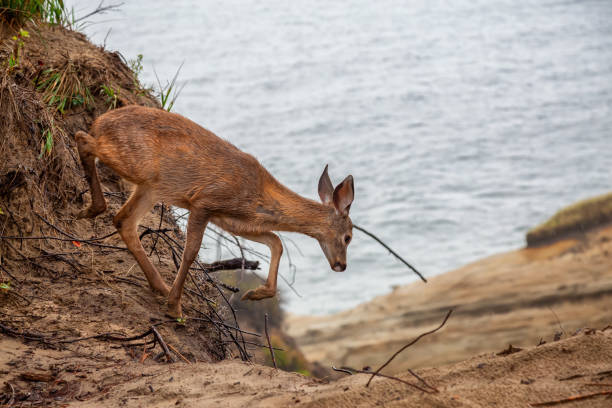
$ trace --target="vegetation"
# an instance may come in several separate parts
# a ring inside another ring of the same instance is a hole
[[[159,89],[159,98],[162,108],[170,112],[175,102],[183,88],[184,88],[185,84],[178,88],[176,82],[181,69],[184,63],[181,63],[174,76],[170,82],[168,82],[164,85],[162,85],[156,72],[155,74]]]
[[[607,194],[580,201],[559,211],[548,220],[542,224],[530,230],[527,235],[527,242],[528,246],[532,246],[559,238],[572,233],[581,232],[608,222],[612,222],[612,193]]]
[[[64,4],[63,0],[2,0],[0,3],[0,22],[14,28],[18,28],[22,26],[27,22],[34,19],[57,25],[69,25],[74,20],[72,11],[68,12]]]
[[[104,96],[109,110],[117,108],[118,92],[112,86],[108,85],[102,85],[102,89],[100,90],[100,94]]]

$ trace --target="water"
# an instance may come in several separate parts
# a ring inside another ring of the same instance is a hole
[[[561,1],[391,1],[194,1],[168,2],[151,0],[126,2],[119,13],[96,17],[85,32],[100,45],[111,27],[106,44],[129,58],[144,54],[144,82],[154,83],[153,66],[161,78],[171,78],[181,61],[185,61],[179,80],[188,82],[174,109],[254,155],[283,183],[307,197],[316,198],[317,180],[325,164],[330,163],[330,175],[335,183],[350,173],[355,177],[356,198],[350,213],[354,222],[376,233],[429,277],[482,257],[523,246],[526,231],[560,208],[579,199],[607,192],[612,188],[612,1]],[[347,309],[416,278],[371,240],[356,230],[349,251],[349,267],[345,273],[331,272],[316,241],[297,235],[290,235],[304,253],[301,257],[291,244],[287,245],[297,268],[294,285],[300,299],[283,282],[279,285],[290,313],[323,314]],[[94,9],[97,1],[78,2],[77,11]],[[292,274],[285,258],[281,264],[281,273],[290,280]],[[209,260],[216,256],[214,245],[202,253]]]

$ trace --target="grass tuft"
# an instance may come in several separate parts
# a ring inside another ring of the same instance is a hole
[[[154,71],[158,85],[159,89],[159,99],[163,109],[170,112],[173,106],[184,87],[187,83],[183,83],[178,89],[176,82],[181,69],[184,63],[181,63],[174,76],[171,81],[162,86],[162,85],[156,72]]]
[[[71,13],[68,13],[63,0],[2,0],[0,3],[0,22],[14,28],[18,28],[24,25],[27,21],[35,19],[44,21],[50,24],[61,25],[69,25],[71,21],[70,19]]]
[[[583,232],[589,229],[612,221],[612,193],[608,193],[603,195],[581,201],[560,210],[548,220],[542,224],[532,229],[528,232],[526,237],[528,246],[532,246],[555,240],[572,233]]]
[[[36,87],[37,90],[43,92],[43,99],[48,105],[53,107],[62,114],[69,108],[80,106],[84,106],[88,109],[92,109],[94,102],[93,97],[88,87],[83,84],[76,68],[75,68],[70,61],[60,69],[47,69],[43,71]]]

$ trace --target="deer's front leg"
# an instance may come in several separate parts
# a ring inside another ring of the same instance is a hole
[[[250,290],[242,296],[241,300],[259,300],[272,297],[276,294],[278,269],[280,260],[283,250],[282,243],[279,237],[275,234],[271,232],[265,232],[265,233],[254,235],[247,235],[241,234],[241,236],[249,240],[261,243],[266,245],[270,248],[271,254],[270,267],[266,283],[253,290]]]
[[[205,229],[209,218],[207,213],[203,211],[192,210],[188,220],[186,241],[179,270],[169,294],[168,299],[168,315],[175,318],[182,317],[181,298],[183,291],[184,283],[191,265],[197,256],[200,249]]]

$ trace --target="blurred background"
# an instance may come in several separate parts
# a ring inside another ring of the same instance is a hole
[[[254,155],[279,181],[306,197],[317,199],[316,186],[323,167],[329,162],[332,181],[337,183],[350,173],[355,177],[356,198],[350,212],[354,223],[374,232],[427,276],[436,275],[482,257],[523,246],[526,231],[565,205],[612,189],[612,1],[570,1],[388,1],[180,1],[174,2],[129,0],[113,13],[94,16],[84,31],[93,41],[132,60],[143,54],[141,80],[150,85],[156,84],[155,71],[163,83],[172,78],[183,63],[177,83],[184,88],[172,108]],[[299,314],[326,314],[350,308],[417,278],[372,240],[356,230],[349,251],[349,264],[344,274],[331,271],[316,241],[297,234],[284,234],[287,249],[279,271],[302,297],[280,282],[286,310]],[[66,1],[81,16],[96,8],[99,1]],[[201,253],[208,262],[221,255],[211,239]]]

